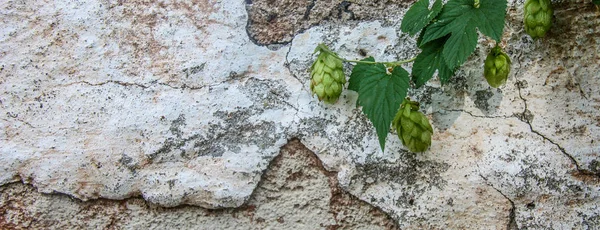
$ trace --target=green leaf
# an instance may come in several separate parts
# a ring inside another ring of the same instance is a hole
[[[369,64],[359,63],[354,66],[352,72],[350,76],[348,88],[350,90],[352,90],[358,93],[361,85],[362,80],[371,76],[378,74],[378,70],[382,68],[385,69],[385,66],[382,64]],[[375,62],[375,59],[371,56],[359,61]],[[360,103],[360,96],[356,103],[357,108]],[[376,68],[372,68],[375,66]]]
[[[460,66],[474,50],[477,43],[477,36],[476,29],[499,42],[502,36],[506,12],[506,0],[493,0],[480,1],[480,7],[475,9],[473,0],[450,0],[443,8],[436,21],[427,26],[420,45],[422,46],[430,42],[450,34],[451,35],[444,49],[443,56],[446,60],[450,68]]]
[[[472,2],[472,0],[450,0],[444,7],[437,20],[431,24],[426,27],[422,42],[421,43],[422,45],[447,35],[454,32],[459,32],[464,29],[466,25],[472,17],[472,14],[468,13],[468,9],[476,9],[470,5],[463,5],[457,4],[457,2],[464,1],[468,1]]]
[[[597,5],[600,5],[600,0],[593,0],[593,3]]]
[[[447,41],[443,51],[443,56],[446,63],[450,68],[454,68],[463,64],[475,49],[477,44],[477,33],[474,26],[470,26],[474,20],[470,20],[472,21],[466,25],[464,30],[460,32],[454,32]]]
[[[480,7],[475,9],[473,0],[449,0],[439,15],[437,21],[427,26],[423,40],[423,44],[444,36],[450,33],[461,32],[472,19],[474,23],[471,23],[470,27],[477,27],[479,31],[499,42],[503,31],[507,4],[507,0],[480,1]]]
[[[359,82],[360,86],[353,85],[353,89],[358,89],[359,97],[358,96],[359,104],[363,107],[363,111],[373,124],[376,130],[382,151],[384,151],[386,138],[389,132],[390,125],[403,100],[406,96],[409,86],[409,81],[408,72],[400,67],[395,67],[390,75],[387,72],[385,66],[380,64],[376,65],[359,63],[354,68],[350,80],[351,82],[355,78],[355,85]]]
[[[401,25],[401,30],[409,35],[413,36],[423,29],[426,26],[439,14],[442,9],[443,5],[441,0],[436,0],[433,5],[431,9],[429,9],[429,0],[419,0],[418,2],[414,3],[405,15]]]
[[[416,44],[417,46],[418,47],[422,48],[422,44],[424,33],[425,30],[422,30],[417,38]]]
[[[492,0],[494,1],[486,0],[480,0],[480,7],[477,9],[472,11],[474,14],[473,20],[476,26],[479,30],[483,34],[492,38],[498,43],[500,42],[502,37],[505,21],[507,2],[506,0]]]
[[[447,37],[440,38],[427,44],[422,47],[422,51],[417,57],[413,65],[412,74],[412,79],[418,89],[419,88],[432,78],[436,70],[438,71],[438,75],[442,84],[446,84],[449,80],[454,74],[453,70],[447,66],[442,54],[444,46],[449,36],[445,36]]]
[[[349,82],[348,89],[351,90],[358,92],[361,84],[362,79],[367,78],[370,76],[377,74],[378,69],[381,68],[385,69],[385,66],[382,64],[376,64],[377,68],[373,68],[374,64],[370,64],[358,63],[358,64],[354,66],[352,72],[350,76]],[[361,60],[359,61],[368,62],[375,62],[375,59],[373,57],[369,57]]]

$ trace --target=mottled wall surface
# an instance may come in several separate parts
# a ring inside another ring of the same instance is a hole
[[[73,228],[229,227],[234,228],[428,228],[479,229],[484,228],[573,229],[600,229],[600,10],[588,1],[555,1],[554,27],[544,39],[532,40],[522,29],[522,1],[510,1],[502,44],[514,63],[507,84],[499,89],[490,88],[483,77],[483,61],[494,41],[481,36],[476,51],[448,85],[442,86],[437,79],[408,94],[419,101],[434,126],[433,144],[428,152],[417,154],[407,152],[392,132],[382,153],[372,125],[356,105],[357,94],[346,90],[336,105],[323,105],[310,95],[308,69],[314,59],[313,50],[318,43],[326,43],[340,55],[357,60],[366,54],[387,61],[411,58],[418,53],[414,38],[399,31],[401,20],[412,1],[75,1],[5,1],[0,2],[0,180],[0,227]]]
[[[379,209],[357,199],[340,188],[337,181],[336,174],[326,171],[318,158],[297,140],[293,140],[282,148],[281,153],[270,162],[269,169],[264,173],[261,181],[248,201],[241,207],[229,209],[213,210],[190,206],[171,208],[165,208],[150,204],[142,199],[136,198],[118,201],[104,199],[82,202],[63,195],[44,195],[37,193],[33,187],[15,183],[0,188],[0,224],[1,228],[66,229],[70,228],[85,229],[266,229],[293,229],[297,228],[310,229],[397,229],[395,221]]]

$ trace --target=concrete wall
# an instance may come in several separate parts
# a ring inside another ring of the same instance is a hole
[[[507,84],[499,89],[489,88],[483,77],[483,60],[494,43],[481,35],[476,51],[449,84],[443,87],[436,79],[409,95],[419,101],[434,126],[433,144],[428,152],[417,154],[406,151],[393,133],[389,135],[385,151],[381,152],[373,126],[356,106],[357,93],[346,90],[336,105],[323,105],[310,95],[308,69],[314,60],[313,49],[322,41],[343,56],[359,60],[365,53],[381,60],[409,59],[418,53],[414,38],[400,32],[401,19],[412,1],[209,1],[28,1],[3,1],[0,5],[0,128],[0,228],[255,228],[448,229],[517,228],[540,229],[594,229],[600,227],[600,24],[600,11],[589,1],[554,1],[554,26],[547,37],[535,41],[525,34],[522,23],[522,1],[510,1],[502,44],[514,63]]]

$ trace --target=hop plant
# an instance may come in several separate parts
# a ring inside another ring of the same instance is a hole
[[[396,130],[399,138],[402,142],[404,146],[408,148],[412,152],[423,152],[429,148],[431,144],[431,137],[433,133],[433,130],[427,118],[423,113],[419,112],[419,103],[408,100],[410,99],[405,99],[402,103],[393,121],[392,125]]]
[[[343,61],[336,57],[334,53],[329,50],[324,44],[320,44],[315,50],[315,53],[320,52],[316,60],[311,67],[311,77],[310,88],[313,94],[316,94],[319,100],[329,103],[335,103],[338,99],[341,93],[346,80],[343,70]]]
[[[502,50],[497,44],[490,52],[487,57],[485,61],[484,68],[484,76],[490,86],[496,88],[505,84],[509,74],[511,62],[509,56],[505,53]]]
[[[525,4],[524,13],[524,23],[526,32],[534,39],[544,37],[546,33],[550,30],[552,23],[553,10],[550,0],[526,0]]]

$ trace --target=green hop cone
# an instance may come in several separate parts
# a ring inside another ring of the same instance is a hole
[[[343,89],[343,87],[346,82],[346,78],[343,71],[343,62],[332,53],[324,44],[320,44],[315,50],[315,52],[320,52],[316,60],[311,67],[311,77],[310,88],[313,94],[316,94],[319,100],[329,103],[335,103],[338,99]]]
[[[431,146],[431,138],[433,131],[428,119],[423,113],[419,112],[419,103],[408,100],[410,99],[405,99],[401,105],[400,108],[395,117],[392,124],[394,129],[396,129],[399,138],[402,142],[404,146],[408,148],[412,152],[424,152]]]
[[[496,45],[490,52],[487,57],[485,61],[484,68],[484,76],[488,83],[492,87],[497,88],[505,84],[507,80],[510,70],[511,62],[509,56],[505,53],[504,53],[500,47]]]
[[[524,7],[524,23],[526,32],[534,39],[544,37],[546,33],[551,29],[552,23],[553,10],[550,0],[526,0]]]

